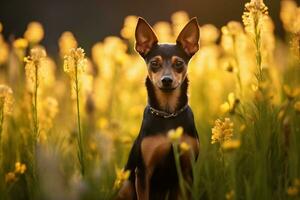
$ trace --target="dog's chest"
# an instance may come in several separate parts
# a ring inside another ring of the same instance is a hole
[[[143,139],[141,143],[141,151],[144,163],[146,168],[150,170],[162,165],[169,164],[171,163],[165,163],[171,160],[167,157],[174,154],[172,154],[173,149],[172,148],[172,143],[170,139],[168,138],[166,134],[157,134],[152,136],[148,136],[144,138]],[[180,143],[183,142],[187,143],[190,147],[190,151],[189,151],[181,156],[181,161],[185,161],[190,162],[189,160],[192,153],[192,150],[194,155],[198,154],[199,146],[198,141],[196,138],[192,137],[187,134],[183,134],[179,140]],[[185,165],[184,163],[181,164]]]

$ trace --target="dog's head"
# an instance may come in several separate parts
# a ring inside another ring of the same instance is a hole
[[[136,41],[135,49],[144,59],[147,65],[149,78],[154,86],[164,92],[170,92],[174,90],[179,87],[186,77],[187,71],[187,66],[190,59],[199,49],[199,30],[198,23],[196,18],[191,19],[183,29],[178,36],[175,44],[169,44],[159,43],[155,33],[149,24],[143,19],[139,18],[136,29],[135,33]]]

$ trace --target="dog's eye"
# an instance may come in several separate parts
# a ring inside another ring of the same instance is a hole
[[[157,61],[151,61],[150,64],[151,68],[152,68],[156,69],[160,67],[160,63]]]
[[[175,63],[175,67],[177,68],[181,68],[183,66],[184,62],[179,60],[178,59]]]
[[[154,66],[158,66],[158,62],[156,61],[151,61],[151,65]]]

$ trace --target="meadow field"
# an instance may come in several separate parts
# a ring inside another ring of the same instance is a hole
[[[5,26],[0,20],[0,199],[47,199],[51,200],[66,199],[113,199],[124,180],[128,178],[130,172],[123,170],[132,144],[139,131],[144,108],[147,104],[147,96],[144,84],[147,73],[145,62],[134,50],[134,32],[138,16],[129,16],[124,19],[124,24],[119,36],[110,36],[92,46],[90,56],[86,55],[72,32],[63,32],[58,42],[59,50],[56,55],[48,56],[46,48],[39,43],[48,35],[39,22],[30,22],[22,38],[5,39],[1,33]],[[183,184],[182,192],[190,192],[192,199],[230,200],[237,199],[253,200],[300,199],[300,7],[295,0],[281,0],[280,16],[285,32],[284,40],[274,34],[274,24],[269,15],[267,6],[260,0],[250,0],[245,6],[241,22],[230,21],[220,29],[212,24],[200,24],[201,35],[199,51],[190,62],[188,72],[190,81],[189,101],[194,113],[200,140],[200,154],[197,162],[192,162],[194,179],[193,185]],[[170,15],[170,22],[158,22],[153,26],[158,36],[160,42],[174,42],[179,32],[192,16],[182,10]],[[178,138],[172,137],[178,155],[184,151],[189,151],[189,145],[178,143]],[[180,128],[175,134],[180,135]]]

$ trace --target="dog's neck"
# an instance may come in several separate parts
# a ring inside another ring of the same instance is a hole
[[[188,102],[187,89],[188,91],[188,78],[186,77],[182,83],[180,87],[177,88],[173,91],[169,93],[164,92],[157,88],[153,86],[153,84],[149,78],[148,76],[146,79],[146,85],[148,96],[148,104],[155,109],[170,113],[173,113],[179,110],[185,106]]]

